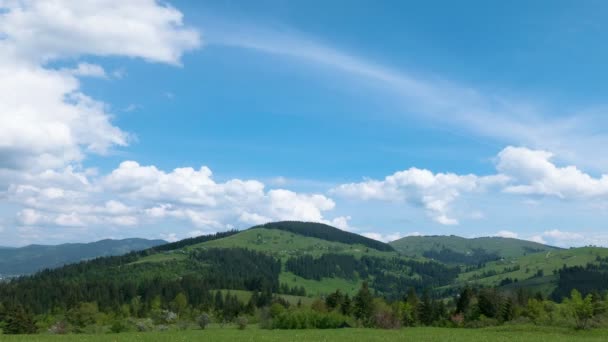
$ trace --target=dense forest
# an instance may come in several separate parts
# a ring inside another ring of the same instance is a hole
[[[596,261],[600,264],[587,264],[584,268],[583,266],[563,267],[558,271],[559,277],[557,286],[552,295],[553,299],[558,300],[567,297],[572,290],[576,289],[584,295],[591,294],[597,294],[599,289],[604,289],[608,288],[608,258],[603,258],[597,257]]]
[[[285,264],[286,270],[307,279],[319,280],[330,277],[339,277],[349,279],[369,279],[373,288],[379,293],[388,298],[394,298],[409,288],[413,288],[419,291],[423,289],[447,285],[459,275],[459,269],[434,262],[417,261],[412,259],[394,258],[383,258],[367,256],[358,259],[350,255],[334,254],[329,253],[317,258],[308,255],[289,258]]]

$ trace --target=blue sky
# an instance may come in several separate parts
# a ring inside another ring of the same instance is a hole
[[[602,45],[607,29],[604,19],[608,8],[603,2],[429,2],[418,4],[396,1],[241,1],[174,1],[169,4],[142,0],[111,8],[100,3],[73,7],[59,1],[56,8],[32,3],[0,5],[0,33],[6,82],[15,100],[0,100],[1,133],[0,145],[0,245],[91,240],[135,236],[174,239],[233,228],[245,228],[268,220],[293,219],[320,221],[385,241],[412,234],[501,235],[565,246],[608,243],[605,224],[608,211],[608,161],[599,148],[608,142],[605,116],[608,69],[604,66],[608,51]],[[91,25],[91,20],[102,20],[102,25]]]

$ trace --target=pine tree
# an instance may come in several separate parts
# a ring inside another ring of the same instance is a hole
[[[26,312],[21,306],[17,306],[6,315],[6,323],[4,329],[4,333],[9,334],[31,334],[36,333],[36,328],[34,320],[32,315]]]
[[[513,319],[514,317],[514,304],[512,299],[508,298],[504,303],[501,310],[501,320],[504,321],[509,321]]]
[[[421,323],[425,325],[431,325],[434,320],[433,307],[433,303],[431,299],[429,291],[425,290],[423,295],[422,300],[418,305],[418,316]]]
[[[367,282],[364,282],[356,296],[354,298],[354,314],[356,318],[363,322],[364,325],[369,325],[373,311],[373,297],[368,287]]]

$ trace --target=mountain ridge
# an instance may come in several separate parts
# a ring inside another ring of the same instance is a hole
[[[31,244],[23,247],[7,248],[0,248],[0,275],[7,276],[15,276],[31,274],[44,269],[60,267],[64,265],[98,257],[120,255],[128,253],[132,251],[141,250],[166,244],[166,241],[157,239],[153,240],[138,238],[128,238],[124,239],[107,239],[86,243],[67,243],[56,245]]]

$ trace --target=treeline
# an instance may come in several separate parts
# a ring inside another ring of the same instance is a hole
[[[559,278],[557,286],[551,297],[556,300],[560,300],[568,295],[573,289],[577,289],[584,295],[595,293],[599,291],[608,289],[608,258],[602,258],[598,256],[596,259],[596,263],[590,263],[585,266],[579,266],[567,267],[565,264],[558,272]]]
[[[289,258],[285,264],[286,270],[306,279],[322,280],[322,278],[335,277],[350,279],[356,279],[369,280],[373,288],[379,293],[389,298],[395,298],[411,287],[421,292],[424,288],[430,288],[447,285],[458,276],[459,270],[436,262],[422,262],[410,259],[398,258],[383,258],[368,256],[364,256],[358,259],[351,255],[335,254],[329,253],[316,258],[309,255]]]
[[[261,228],[282,230],[305,236],[311,237],[348,244],[359,244],[381,251],[394,251],[393,247],[385,243],[375,240],[353,233],[344,231],[340,229],[324,224],[312,222],[288,221],[283,221],[264,224],[250,228],[250,229]]]
[[[184,293],[195,306],[206,306],[209,302],[207,293],[212,289],[234,289],[275,293],[286,289],[279,285],[278,277],[281,269],[280,261],[263,253],[243,249],[241,248],[200,250],[190,253],[188,262],[180,261],[158,262],[150,263],[116,264],[114,258],[105,258],[67,266],[54,270],[47,270],[32,276],[21,277],[12,281],[0,284],[0,302],[6,306],[20,306],[28,312],[40,314],[56,309],[67,310],[82,302],[95,302],[102,311],[114,311],[138,297],[144,307],[149,307],[153,299],[157,297],[164,303],[170,301],[179,293]],[[287,288],[288,293],[302,293],[300,288]]]
[[[101,307],[97,301],[79,302],[68,308],[55,308],[43,314],[33,315],[31,311],[16,302],[0,303],[0,327],[4,333],[24,333],[47,332],[53,333],[108,332],[165,330],[174,327],[178,329],[192,329],[195,324],[204,329],[211,321],[223,325],[231,322],[242,329],[255,322],[265,329],[313,329],[360,327],[391,329],[416,326],[429,326],[474,328],[506,324],[531,324],[553,326],[570,326],[576,329],[608,326],[608,296],[597,294],[582,295],[576,289],[560,303],[548,300],[539,293],[533,294],[521,289],[515,292],[502,292],[494,288],[464,288],[452,300],[436,297],[427,289],[420,294],[412,287],[397,299],[392,300],[374,295],[365,281],[356,294],[351,296],[338,290],[307,305],[291,302],[269,291],[252,291],[248,300],[228,291],[212,291],[202,287],[197,279],[191,278],[181,280],[168,287],[163,285],[149,297],[137,296],[113,309]]]
[[[496,253],[490,253],[485,250],[486,249],[478,248],[473,249],[471,254],[465,254],[444,247],[440,250],[431,250],[423,252],[423,256],[432,259],[448,264],[479,265],[492,261],[500,260],[500,256]]]

